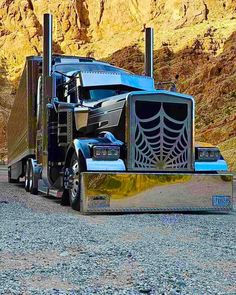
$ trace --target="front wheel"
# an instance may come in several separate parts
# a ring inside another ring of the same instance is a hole
[[[29,172],[30,166],[29,167],[29,162],[27,159],[25,170],[25,179],[24,183],[25,191],[28,192],[29,192],[29,187],[30,183],[29,176],[30,170]]]
[[[64,190],[62,198],[62,205],[66,205],[67,201],[69,203],[71,207],[75,210],[80,211],[80,173],[84,171],[85,171],[85,166],[82,155],[78,157],[76,153],[74,152],[71,158],[70,163],[70,168],[68,168],[69,174],[65,177],[67,177],[68,184],[67,189]]]
[[[79,160],[76,154],[74,153],[71,160],[71,165],[73,176],[71,183],[72,181],[69,191],[69,198],[70,204],[72,208],[79,211],[80,209],[80,167]]]

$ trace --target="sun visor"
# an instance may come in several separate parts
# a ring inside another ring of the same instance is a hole
[[[116,73],[98,72],[89,72],[85,71],[87,72],[79,72],[77,76],[80,78],[78,82],[79,85],[85,87],[98,86],[102,86],[123,85],[129,87],[133,87],[141,90],[145,90],[150,91],[155,90],[154,84],[154,80],[151,78],[146,76],[142,76],[125,74]]]

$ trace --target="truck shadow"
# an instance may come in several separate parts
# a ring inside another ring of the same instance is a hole
[[[52,200],[54,203],[59,204],[61,203],[61,199],[59,198],[57,198],[53,196],[44,194],[40,192],[36,195],[30,194],[30,193],[25,191],[24,182],[22,181],[18,182],[20,183],[15,183],[14,185],[27,194],[29,194],[33,197],[38,198],[36,197],[41,197],[43,202],[43,200],[44,198],[48,200]]]

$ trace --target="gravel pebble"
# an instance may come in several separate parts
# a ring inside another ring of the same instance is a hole
[[[40,196],[34,196],[24,192],[22,185],[7,184],[5,175],[0,174],[0,294],[55,294],[59,295],[68,294],[127,294],[131,295],[142,294],[169,294],[174,295],[183,294],[236,294],[236,248],[235,244],[236,213],[224,214],[142,214],[112,215],[81,215],[67,207],[61,207],[57,200]]]

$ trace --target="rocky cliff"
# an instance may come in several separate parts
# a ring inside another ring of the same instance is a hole
[[[51,0],[0,0],[0,7],[0,150],[5,154],[6,128],[6,123],[14,97],[14,92],[24,63],[25,55],[39,55],[42,51],[42,14],[50,11],[54,16],[54,52],[69,54],[92,56],[100,59],[107,60],[117,65],[138,73],[143,73],[143,31],[146,26],[153,26],[155,30],[155,81],[175,80],[180,91],[194,95],[196,99],[196,139],[221,145],[225,154],[236,171],[236,139],[236,33],[234,33],[236,26],[236,2],[232,0],[136,0],[68,0],[61,1]]]

